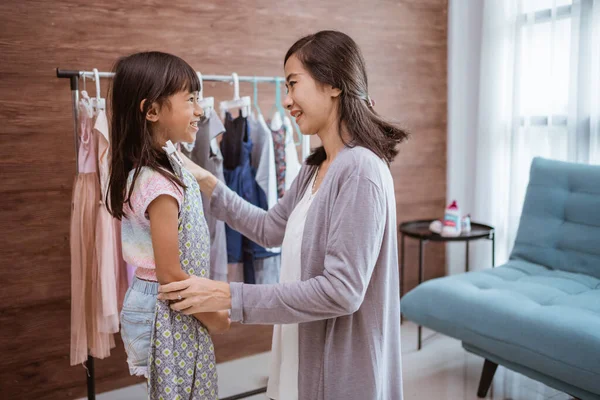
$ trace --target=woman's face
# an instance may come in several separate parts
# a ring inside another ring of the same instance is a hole
[[[287,61],[284,67],[286,81],[287,95],[283,104],[290,112],[303,134],[311,135],[322,132],[334,123],[337,119],[337,98],[340,92],[339,89],[335,89],[330,86],[316,81],[304,67],[301,61],[293,54]]]

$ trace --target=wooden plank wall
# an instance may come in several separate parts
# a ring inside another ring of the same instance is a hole
[[[377,111],[409,128],[414,134],[392,166],[398,207],[398,221],[442,215],[446,188],[446,108],[447,0],[419,0],[348,2],[342,0],[297,2],[289,0],[240,2],[229,0],[154,2],[116,0],[111,2],[18,0],[6,0],[0,3],[0,198],[0,244],[0,398],[70,399],[85,396],[85,371],[81,366],[69,367],[70,283],[69,234],[70,201],[75,164],[69,81],[55,78],[55,68],[109,70],[117,57],[142,50],[158,50],[175,53],[206,74],[281,75],[284,53],[300,36],[323,29],[340,29],[354,37],[362,49],[368,65],[371,95],[377,102]],[[219,362],[270,349],[270,327],[236,326],[231,333],[216,339]],[[128,374],[121,342],[111,357],[96,363],[98,393],[135,382]],[[427,278],[444,274],[444,248],[433,246],[427,254]],[[416,246],[408,243],[406,288],[416,285]],[[214,95],[217,101],[231,97],[232,87],[219,83],[206,85],[205,95]],[[262,110],[270,110],[274,96],[273,85],[259,85]],[[251,85],[242,85],[242,94],[251,95]],[[93,93],[93,86],[89,81],[86,88]],[[105,94],[108,83],[104,80],[102,90]]]

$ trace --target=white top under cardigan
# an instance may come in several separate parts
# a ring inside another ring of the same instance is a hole
[[[267,397],[278,400],[298,400],[298,365],[299,361],[298,350],[298,324],[274,325],[273,332],[270,371],[268,384]],[[280,283],[296,282],[301,280],[301,253],[304,228],[309,208],[316,193],[312,194],[312,187],[316,177],[315,173],[303,196],[290,215],[286,228],[282,248]]]

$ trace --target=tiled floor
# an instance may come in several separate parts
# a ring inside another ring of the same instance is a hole
[[[421,351],[416,350],[417,327],[408,321],[402,325],[404,400],[477,400],[476,393],[483,363],[482,359],[466,352],[461,346],[460,342],[428,330],[424,328],[424,345]],[[255,356],[218,365],[220,394],[222,398],[266,386],[266,378],[268,373],[269,353],[265,353]],[[493,386],[486,399],[501,400],[568,400],[572,397],[523,376],[499,367],[496,373]],[[146,400],[145,384],[130,387],[96,396],[98,400]],[[257,395],[246,399],[251,400],[267,400],[265,395]]]
[[[426,329],[423,330],[424,341],[422,350],[417,352],[417,328],[414,324],[405,322],[402,327],[404,395],[406,399],[437,399],[460,400],[474,400],[478,399],[476,394],[483,364],[483,359],[465,351],[458,341]],[[538,382],[499,366],[495,375],[493,385],[488,394],[487,399],[500,400],[567,400],[571,397],[548,387]]]

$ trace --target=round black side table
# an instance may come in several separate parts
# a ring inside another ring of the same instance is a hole
[[[492,267],[495,267],[495,232],[493,227],[484,224],[472,222],[470,233],[461,233],[461,235],[456,237],[445,237],[430,231],[429,226],[434,219],[402,222],[399,226],[399,231],[401,235],[401,249],[400,272],[401,276],[400,291],[401,298],[403,294],[404,275],[405,263],[405,236],[419,240],[419,285],[424,281],[424,245],[428,242],[466,242],[465,272],[469,272],[469,245],[470,241],[482,239],[486,239],[492,241]],[[418,326],[418,349],[420,350],[422,346],[422,327]]]

